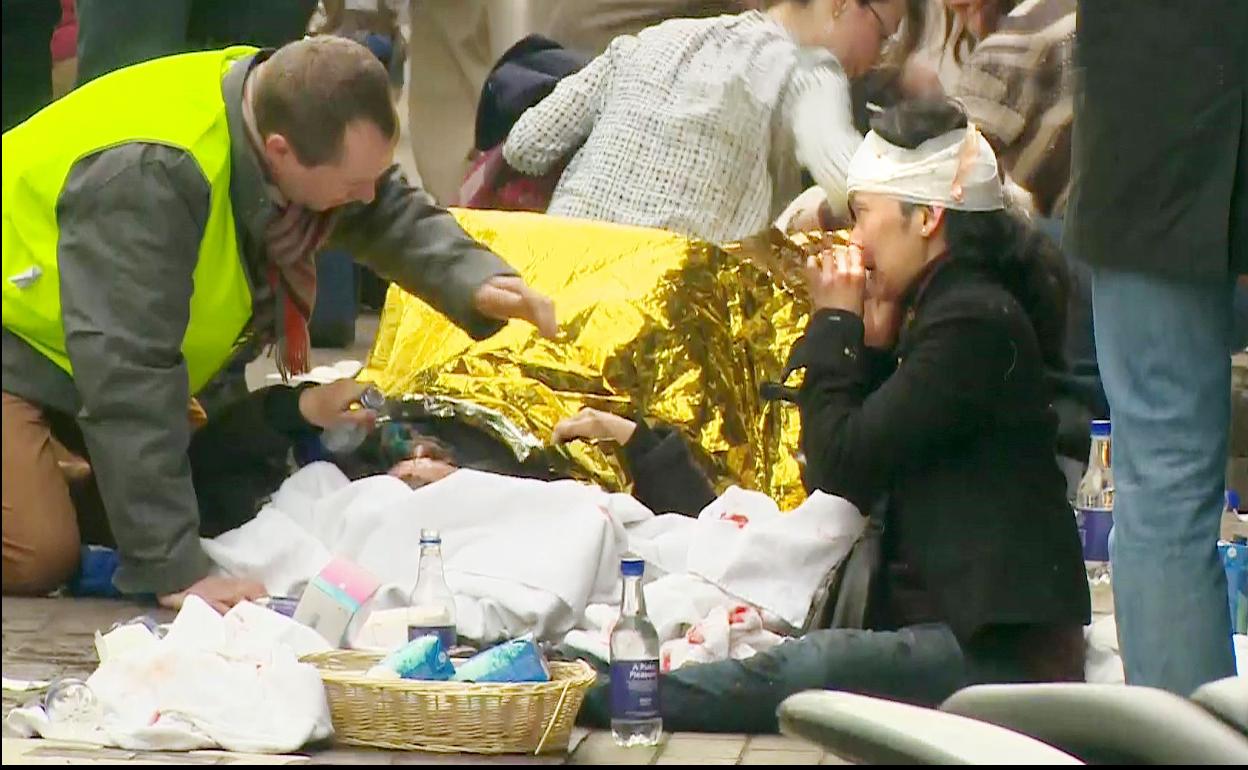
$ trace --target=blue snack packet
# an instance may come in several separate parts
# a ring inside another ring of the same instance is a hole
[[[487,683],[546,682],[551,680],[549,669],[544,657],[531,638],[525,637],[503,643],[479,653],[460,665],[453,676],[453,681]]]
[[[404,679],[435,681],[448,681],[455,673],[455,669],[437,636],[429,635],[419,637],[407,643],[385,657],[376,668],[387,670]]]

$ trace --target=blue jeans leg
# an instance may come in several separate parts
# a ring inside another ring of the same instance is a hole
[[[1226,577],[1215,550],[1223,504],[1229,425],[1232,280],[1187,283],[1131,272],[1097,267],[1092,278],[1096,349],[1113,420],[1113,464],[1116,492],[1111,556],[1116,617],[1127,683],[1159,687],[1187,697],[1202,683],[1236,674],[1226,596]]]
[[[660,678],[660,708],[666,731],[772,733],[777,731],[776,710],[786,697],[805,690],[826,689],[854,692],[931,706],[935,706],[970,681],[1015,681],[1018,677],[995,671],[971,672],[953,631],[941,623],[884,631],[845,629],[817,630],[744,660],[728,660],[687,666]],[[609,689],[602,685],[589,693],[578,722],[603,727],[609,724]]]

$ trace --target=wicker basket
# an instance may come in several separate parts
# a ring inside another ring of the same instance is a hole
[[[351,745],[432,752],[494,754],[517,753],[553,753],[566,751],[574,722],[586,694],[597,676],[587,663],[550,662],[552,681],[541,683],[467,683],[372,679],[364,673],[382,657],[372,653],[339,650],[305,657],[305,661],[315,666],[323,678],[337,739]]]

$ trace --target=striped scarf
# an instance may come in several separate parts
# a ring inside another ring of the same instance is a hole
[[[265,260],[264,268],[272,299],[276,305],[273,315],[275,320],[272,339],[277,369],[284,379],[307,372],[310,367],[310,338],[308,328],[316,297],[316,254],[332,232],[335,217],[333,212],[317,212],[286,199],[270,180],[267,191],[273,203],[273,215],[266,226],[264,238]],[[252,105],[252,84],[250,75],[244,85],[243,114],[247,134],[261,168],[265,168],[262,139],[256,127]]]

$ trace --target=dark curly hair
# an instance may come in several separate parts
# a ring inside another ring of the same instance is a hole
[[[1030,319],[1046,363],[1056,369],[1064,366],[1063,348],[1070,278],[1063,257],[1056,244],[1032,225],[1024,214],[1008,209],[998,211],[976,212],[945,210],[944,229],[950,260],[976,265],[990,274],[1018,300]],[[874,131],[891,144],[913,149],[925,141],[968,126],[967,116],[961,105],[949,99],[907,100],[875,116],[871,124]],[[918,204],[903,204],[903,212],[912,211]]]

